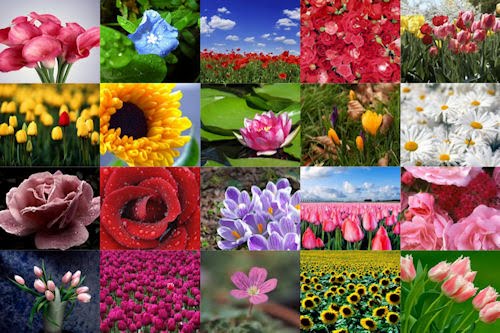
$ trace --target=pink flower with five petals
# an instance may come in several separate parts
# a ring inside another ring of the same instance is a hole
[[[248,277],[244,272],[236,272],[231,277],[232,281],[238,289],[231,290],[230,294],[237,299],[249,298],[249,302],[252,304],[258,304],[266,302],[269,297],[265,294],[270,292],[276,288],[278,280],[274,278],[266,281],[268,271],[264,268],[256,267],[251,267]]]

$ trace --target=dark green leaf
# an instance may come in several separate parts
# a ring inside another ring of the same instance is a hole
[[[117,16],[117,21],[120,26],[126,31],[131,34],[135,32],[137,28],[137,25],[130,21],[128,19],[121,16]]]

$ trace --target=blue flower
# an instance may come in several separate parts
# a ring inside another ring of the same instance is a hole
[[[128,35],[128,38],[133,41],[136,49],[139,54],[155,54],[164,57],[174,50],[179,45],[178,36],[178,30],[169,24],[161,17],[159,13],[153,10],[148,10],[144,12],[142,20],[137,29],[133,34]]]

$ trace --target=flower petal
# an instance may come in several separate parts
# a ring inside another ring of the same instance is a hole
[[[268,279],[270,280],[266,281],[259,286],[259,292],[262,293],[267,293],[275,289],[277,285],[278,280],[274,278],[272,279]]]
[[[244,290],[248,289],[250,286],[250,282],[248,277],[242,272],[235,272],[231,277],[232,282],[234,283],[237,288]]]
[[[252,267],[250,270],[249,275],[250,285],[254,285],[258,286],[264,282],[267,276],[267,270],[264,268],[256,267]]]
[[[30,228],[25,224],[16,220],[12,215],[9,210],[4,210],[0,212],[0,227],[8,233],[13,234],[19,236],[25,236],[31,234],[37,230]]]
[[[248,240],[248,247],[250,251],[257,251],[268,250],[268,243],[266,239],[266,238],[259,234],[255,234],[257,235],[252,235]]]
[[[65,250],[72,247],[81,245],[87,241],[89,234],[85,226],[74,223],[62,230],[58,229],[54,231],[45,230],[37,232],[35,239],[35,244],[38,249],[56,249]]]
[[[230,294],[234,297],[238,299],[241,299],[249,297],[249,295],[246,291],[237,289],[232,289],[234,290],[231,290]]]
[[[249,298],[250,303],[255,304],[260,304],[266,302],[268,300],[268,296],[264,294],[258,294],[260,295],[256,295],[250,296],[250,300]]]

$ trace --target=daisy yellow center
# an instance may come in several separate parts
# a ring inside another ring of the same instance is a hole
[[[257,286],[252,286],[247,289],[247,293],[251,296],[257,295],[259,294],[259,290]]]
[[[475,129],[482,129],[483,127],[481,123],[474,121],[470,123],[470,126]]]
[[[442,111],[446,111],[449,107],[446,105],[442,105],[441,108]]]
[[[405,143],[404,148],[408,151],[414,151],[418,149],[418,145],[417,143],[413,141],[410,141]]]
[[[486,91],[488,92],[487,93],[490,95],[494,96],[495,94],[495,90],[491,89]]]
[[[479,102],[481,101],[475,100],[471,102],[471,105],[474,106],[480,106],[481,103]]]
[[[401,90],[405,93],[407,93],[411,92],[411,89],[409,87],[405,87]]]
[[[439,157],[440,161],[448,161],[450,160],[450,156],[447,154],[441,154]]]
[[[231,231],[231,234],[237,239],[241,238],[241,235],[236,231]]]
[[[424,100],[426,97],[426,95],[421,95],[418,97],[422,100]]]
[[[423,112],[424,110],[422,107],[418,106],[414,109],[418,112]]]
[[[467,139],[466,138],[465,143],[469,146],[475,145],[475,142],[471,139]]]
[[[143,112],[139,107],[132,103],[124,102],[122,108],[118,109],[111,117],[109,123],[109,129],[121,129],[121,137],[125,136],[132,137],[136,139],[147,136],[147,131],[148,131],[146,118]]]
[[[450,144],[451,142],[449,139],[445,139],[444,141],[445,143]]]

